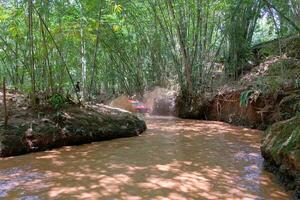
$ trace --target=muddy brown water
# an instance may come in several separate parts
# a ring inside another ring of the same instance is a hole
[[[277,184],[274,177],[262,169],[263,160],[260,154],[259,146],[260,142],[260,132],[243,128],[235,127],[219,122],[206,122],[168,118],[147,118],[148,131],[139,137],[113,140],[73,147],[66,147],[49,151],[8,158],[0,160],[0,198],[7,199],[37,200],[42,199],[106,199],[110,200],[119,199],[133,200],[148,199],[155,199],[159,200],[166,199],[182,200],[187,199],[226,199],[231,200],[236,199],[279,200],[290,199],[289,195]]]

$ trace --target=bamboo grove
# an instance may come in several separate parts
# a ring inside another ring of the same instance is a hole
[[[282,37],[300,32],[300,6],[299,0],[131,0],[86,0],[1,0],[0,5],[0,76],[6,79],[8,87],[30,95],[33,100],[38,94],[68,93],[75,96],[75,86],[77,82],[81,84],[84,98],[92,98],[97,95],[102,94],[112,95],[124,93],[129,95],[138,94],[142,95],[145,90],[155,86],[172,87],[176,86],[189,94],[200,92],[208,86],[212,79],[211,72],[217,63],[224,63],[227,79],[233,79],[237,77],[251,58],[251,47],[255,44],[264,41],[268,38]]]

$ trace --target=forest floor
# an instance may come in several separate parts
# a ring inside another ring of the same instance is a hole
[[[40,151],[67,145],[74,145],[123,137],[130,137],[139,135],[146,130],[146,126],[145,122],[141,120],[131,113],[121,110],[98,104],[92,105],[78,105],[65,103],[61,109],[54,109],[49,106],[41,105],[34,109],[28,105],[30,105],[26,97],[21,94],[15,93],[7,93],[8,111],[9,120],[8,125],[0,124],[0,157],[4,157],[17,155],[31,152]],[[4,119],[4,111],[1,107],[0,118]],[[3,94],[0,92],[0,99],[3,99]],[[3,107],[3,101],[1,101],[0,106]]]

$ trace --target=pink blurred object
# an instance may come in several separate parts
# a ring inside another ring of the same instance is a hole
[[[149,113],[150,109],[145,106],[142,102],[135,100],[129,100],[129,101],[132,105],[135,111],[135,112],[142,113]]]

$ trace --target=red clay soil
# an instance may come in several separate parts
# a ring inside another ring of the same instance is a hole
[[[250,127],[257,128],[264,123],[264,114],[267,114],[262,111],[265,106],[263,102],[259,100],[255,102],[251,102],[247,107],[242,107],[240,104],[240,97],[241,91],[233,91],[235,92],[228,93],[221,95],[216,96],[212,102],[209,109],[208,118],[210,120],[222,121],[237,125],[242,125]]]
[[[251,128],[266,129],[270,125],[276,122],[288,119],[296,115],[297,112],[300,108],[299,98],[300,99],[299,91],[293,89],[269,94],[264,96],[260,95],[256,101],[249,102],[248,106],[244,107],[240,105],[240,101],[241,91],[234,91],[218,95],[211,101],[208,109],[206,115],[208,120],[221,121],[229,123],[236,125],[249,127]]]

